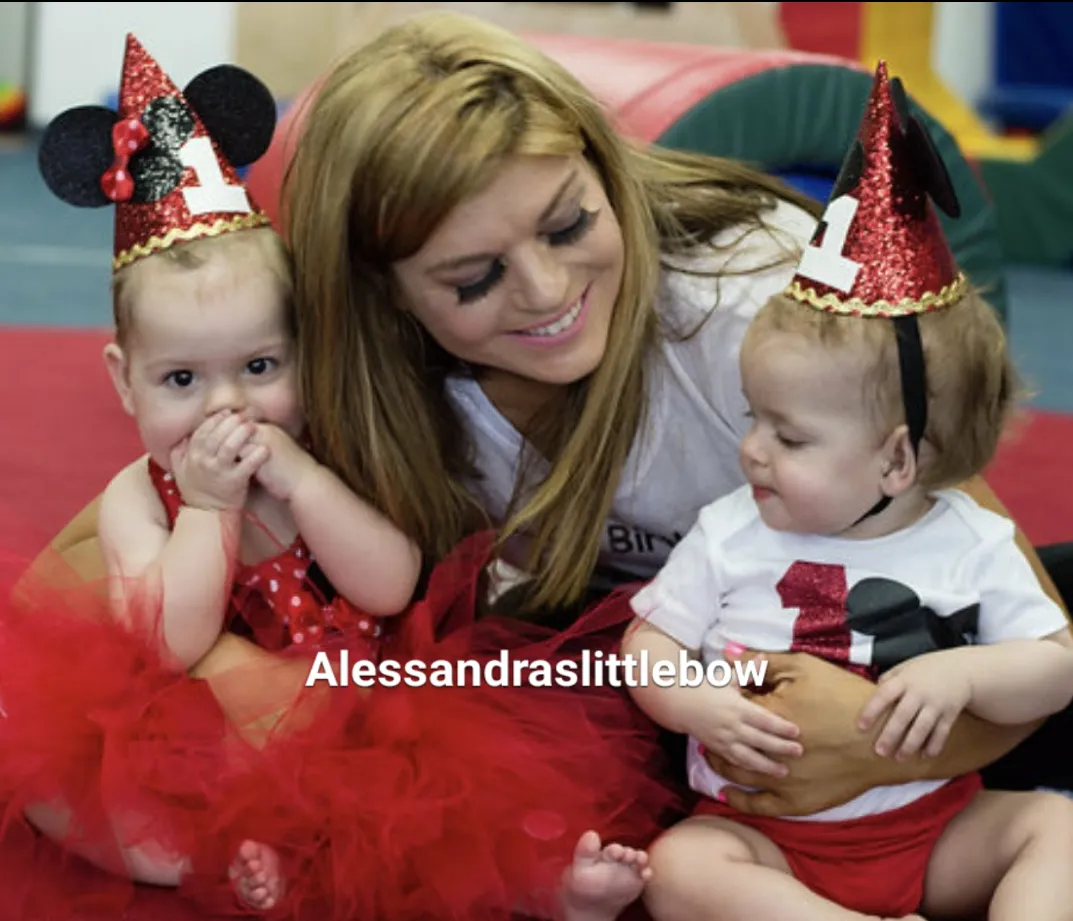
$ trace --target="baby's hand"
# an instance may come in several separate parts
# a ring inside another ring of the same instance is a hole
[[[898,665],[882,675],[875,693],[862,710],[859,721],[860,729],[867,731],[884,712],[893,707],[875,747],[876,752],[884,757],[896,751],[896,759],[902,760],[924,749],[926,755],[934,757],[941,753],[955,720],[971,700],[971,682],[953,649],[922,655]]]
[[[713,688],[709,698],[711,703],[700,725],[690,726],[690,732],[705,748],[741,768],[776,776],[784,776],[787,772],[786,766],[772,759],[778,757],[796,757],[802,755],[802,745],[796,741],[799,731],[794,724],[770,712],[743,696],[735,686]]]
[[[253,442],[267,451],[267,460],[256,472],[256,479],[267,492],[279,501],[287,502],[291,500],[303,478],[320,466],[315,459],[288,434],[277,426],[269,424],[258,424]]]
[[[254,425],[238,413],[222,411],[206,419],[191,436],[172,451],[171,461],[173,475],[185,505],[212,510],[235,510],[244,507],[251,477],[267,458],[267,449],[251,442],[255,432]]]

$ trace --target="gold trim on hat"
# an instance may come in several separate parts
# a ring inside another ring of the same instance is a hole
[[[271,223],[267,215],[262,212],[255,212],[230,219],[220,219],[212,223],[199,223],[187,228],[173,228],[163,236],[154,236],[143,244],[137,244],[113,258],[113,268],[114,272],[144,257],[170,248],[177,243],[191,241],[196,239],[216,237],[228,232],[265,226]]]
[[[841,315],[890,318],[926,313],[947,307],[964,297],[968,291],[968,280],[960,271],[953,281],[944,287],[937,293],[927,292],[918,299],[905,298],[896,303],[881,300],[874,303],[867,303],[856,297],[844,300],[835,294],[819,295],[813,287],[805,287],[800,281],[793,281],[784,292],[790,298],[822,311]]]

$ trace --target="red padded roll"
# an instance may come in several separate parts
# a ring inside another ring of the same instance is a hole
[[[722,88],[760,72],[800,64],[823,64],[845,66],[850,62],[840,58],[786,50],[750,50],[584,36],[526,33],[524,37],[574,74],[605,104],[623,133],[653,142],[694,106]],[[280,187],[307,105],[315,91],[316,83],[299,96],[282,116],[269,150],[251,169],[246,182],[251,192],[274,220],[278,217]]]

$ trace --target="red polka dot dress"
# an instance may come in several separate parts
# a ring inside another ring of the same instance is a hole
[[[275,651],[291,645],[315,645],[328,634],[342,631],[366,637],[371,655],[376,649],[383,634],[383,620],[360,610],[334,591],[325,579],[317,580],[316,562],[299,534],[291,544],[276,555],[253,565],[238,564],[236,568],[225,627],[235,632],[248,633],[260,647]],[[149,463],[150,477],[166,509],[169,527],[173,526],[183,502],[173,476],[150,458]]]
[[[530,917],[557,917],[562,875],[583,832],[594,828],[604,840],[647,847],[679,800],[658,767],[664,756],[657,731],[620,688],[581,679],[587,654],[613,652],[633,615],[626,598],[603,604],[565,631],[477,610],[495,534],[472,534],[432,567],[418,598],[404,613],[378,621],[334,595],[300,538],[257,566],[237,567],[229,599],[227,625],[267,651],[229,661],[227,651],[191,675],[161,647],[158,598],[148,596],[132,627],[111,617],[107,590],[66,580],[21,581],[17,605],[0,603],[0,886],[0,920],[121,917],[133,921],[186,921],[237,916],[229,867],[244,840],[258,841],[278,851],[287,884],[273,918],[289,921],[514,921],[519,905]],[[80,861],[22,826],[27,805],[55,801],[72,805],[72,845],[122,867],[123,848],[183,856],[188,864],[177,892],[143,886]],[[183,505],[173,479],[155,464],[149,470],[171,522]],[[22,853],[3,850],[4,832],[24,831]],[[581,683],[548,684],[539,675],[574,675]],[[523,662],[547,668],[528,675],[515,671]]]

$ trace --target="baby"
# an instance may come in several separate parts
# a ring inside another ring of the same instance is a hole
[[[822,222],[789,288],[762,307],[747,331],[741,351],[742,382],[752,422],[739,454],[748,485],[706,507],[656,579],[632,598],[636,622],[623,652],[676,661],[683,648],[710,662],[743,649],[800,651],[823,657],[878,682],[859,719],[862,732],[878,727],[877,753],[903,757],[941,752],[955,719],[965,710],[994,723],[1027,724],[1064,708],[1073,696],[1073,648],[1064,611],[1046,595],[1017,545],[1012,522],[983,508],[955,486],[981,473],[993,455],[1014,397],[1014,381],[1001,324],[955,265],[928,197],[957,214],[956,200],[940,160],[880,64],[860,134],[843,168]],[[635,687],[636,701],[661,725],[690,736],[689,779],[702,798],[694,813],[652,847],[653,881],[645,897],[656,921],[675,919],[834,921],[868,918],[964,917],[1066,919],[1073,901],[1073,803],[1054,795],[983,792],[977,775],[868,790],[847,804],[804,818],[757,818],[729,806],[707,752],[755,772],[780,773],[783,760],[803,751],[795,726],[760,707],[736,686],[697,688]]]
[[[114,338],[103,355],[123,408],[136,422],[146,453],[119,472],[103,491],[98,524],[114,616],[125,624],[152,629],[167,658],[180,673],[200,662],[226,629],[245,634],[266,651],[315,644],[334,632],[375,662],[387,620],[410,609],[422,572],[422,553],[411,539],[318,460],[310,449],[299,391],[291,260],[282,240],[248,194],[224,150],[243,146],[249,163],[249,137],[270,138],[275,106],[263,86],[234,67],[208,73],[180,93],[132,35],[127,42],[119,116],[89,108],[72,110],[54,121],[42,142],[41,166],[49,188],[74,205],[116,204],[116,236],[113,263]],[[650,873],[645,852],[602,841],[590,830],[578,842],[558,895],[566,921],[609,921],[638,896]],[[261,911],[276,907],[286,891],[281,854],[263,842],[245,841],[228,873],[244,905]],[[123,849],[124,871],[139,881],[175,887],[190,867],[185,857],[139,846]],[[79,145],[106,127],[116,158],[104,175],[83,176],[86,162]],[[29,820],[52,837],[66,838],[70,817],[61,808],[41,805],[28,809]],[[218,136],[210,137],[199,111],[213,112]],[[121,831],[123,816],[108,816]]]

